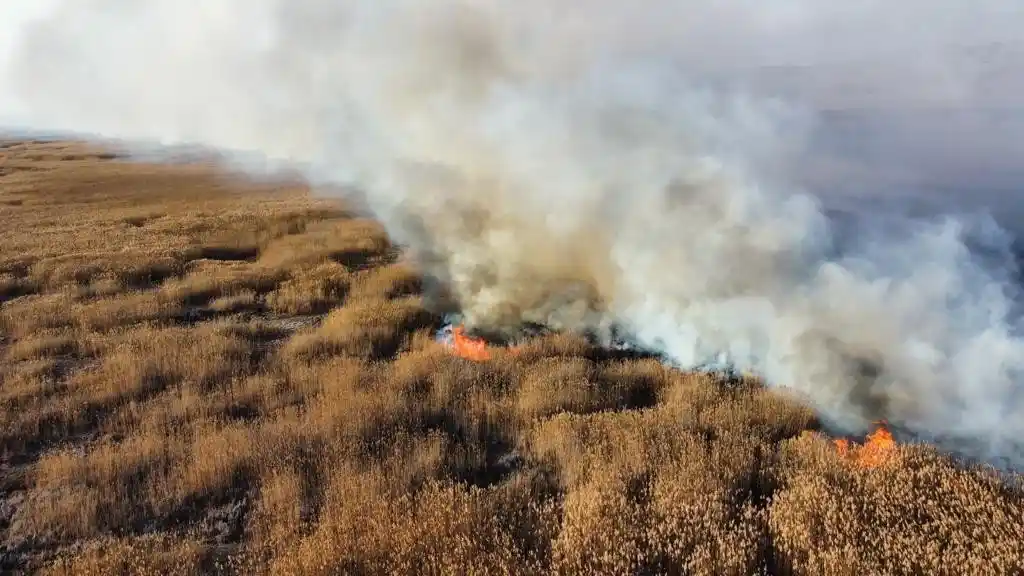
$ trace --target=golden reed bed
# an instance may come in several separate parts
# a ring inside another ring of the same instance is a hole
[[[621,360],[571,335],[546,336],[477,361],[461,358],[432,339],[439,319],[424,307],[419,279],[374,221],[353,216],[338,202],[311,197],[303,187],[239,182],[206,165],[159,166],[124,163],[107,153],[74,143],[5,143],[0,150],[0,481],[0,570],[71,574],[633,574],[1024,574],[1024,498],[1019,487],[981,469],[963,470],[925,446],[839,447],[818,431],[811,410],[752,381],[726,388],[710,377],[675,372],[652,360]]]

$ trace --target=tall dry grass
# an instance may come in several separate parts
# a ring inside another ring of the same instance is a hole
[[[244,184],[203,165],[166,167],[124,163],[104,152],[73,143],[9,143],[0,148],[0,297],[0,570],[63,574],[924,574],[1024,574],[1024,500],[1020,487],[978,469],[963,469],[926,447],[907,446],[888,464],[868,471],[839,458],[805,406],[749,380],[725,385],[710,376],[683,374],[650,359],[622,358],[568,334],[545,336],[482,364],[453,357],[430,339],[440,319],[427,309],[414,267],[400,260],[378,223],[353,216],[335,202],[311,198],[301,186]]]

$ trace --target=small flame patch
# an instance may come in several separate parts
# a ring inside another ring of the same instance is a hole
[[[896,455],[897,444],[885,422],[876,422],[877,429],[868,435],[863,445],[858,445],[845,439],[837,439],[833,441],[840,457],[863,468],[875,468],[890,462]]]
[[[457,326],[452,328],[452,337],[451,346],[453,353],[467,359],[477,361],[485,361],[491,359],[492,356],[487,344],[484,340],[471,337],[465,334],[464,326]]]
[[[437,341],[447,346],[452,353],[460,357],[475,361],[487,361],[493,357],[492,349],[496,347],[490,345],[483,339],[470,336],[466,333],[464,326],[448,324],[437,333]],[[507,349],[512,352],[516,352],[518,347],[512,346]]]

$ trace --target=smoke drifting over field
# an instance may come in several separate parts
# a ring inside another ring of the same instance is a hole
[[[501,328],[532,320],[569,328],[627,327],[641,344],[663,351],[684,367],[727,362],[808,394],[827,418],[854,432],[883,417],[922,437],[968,446],[973,455],[1021,465],[1022,455],[1011,439],[1024,437],[1024,348],[1009,235],[984,215],[954,215],[990,203],[1013,226],[1012,195],[1024,170],[1022,114],[1007,107],[1024,96],[1024,54],[1008,43],[1024,24],[1024,12],[1003,2],[860,2],[839,7],[801,0],[773,4],[648,0],[639,3],[454,0],[297,1],[225,0],[189,5],[174,1],[69,0],[54,3],[40,20],[10,19],[0,29],[11,41],[0,99],[18,125],[169,143],[194,142],[301,162],[313,183],[348,185],[455,295],[468,322]],[[928,217],[909,216],[919,203]]]

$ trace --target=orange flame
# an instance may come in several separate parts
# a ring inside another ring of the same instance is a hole
[[[470,360],[479,361],[490,360],[491,354],[486,342],[481,339],[471,337],[465,334],[465,329],[461,326],[457,326],[452,329],[451,349],[456,355]]]
[[[896,453],[896,442],[884,422],[875,422],[878,428],[867,436],[864,445],[852,445],[847,439],[838,439],[834,441],[838,454],[843,458],[854,463],[863,468],[874,468],[889,462]]]
[[[450,340],[448,341],[448,345],[452,353],[466,359],[476,361],[485,361],[492,359],[492,351],[494,347],[490,345],[483,339],[471,337],[465,333],[465,329],[462,325],[452,327]],[[520,352],[520,346],[516,345],[511,345],[506,348],[509,352],[514,354]]]

